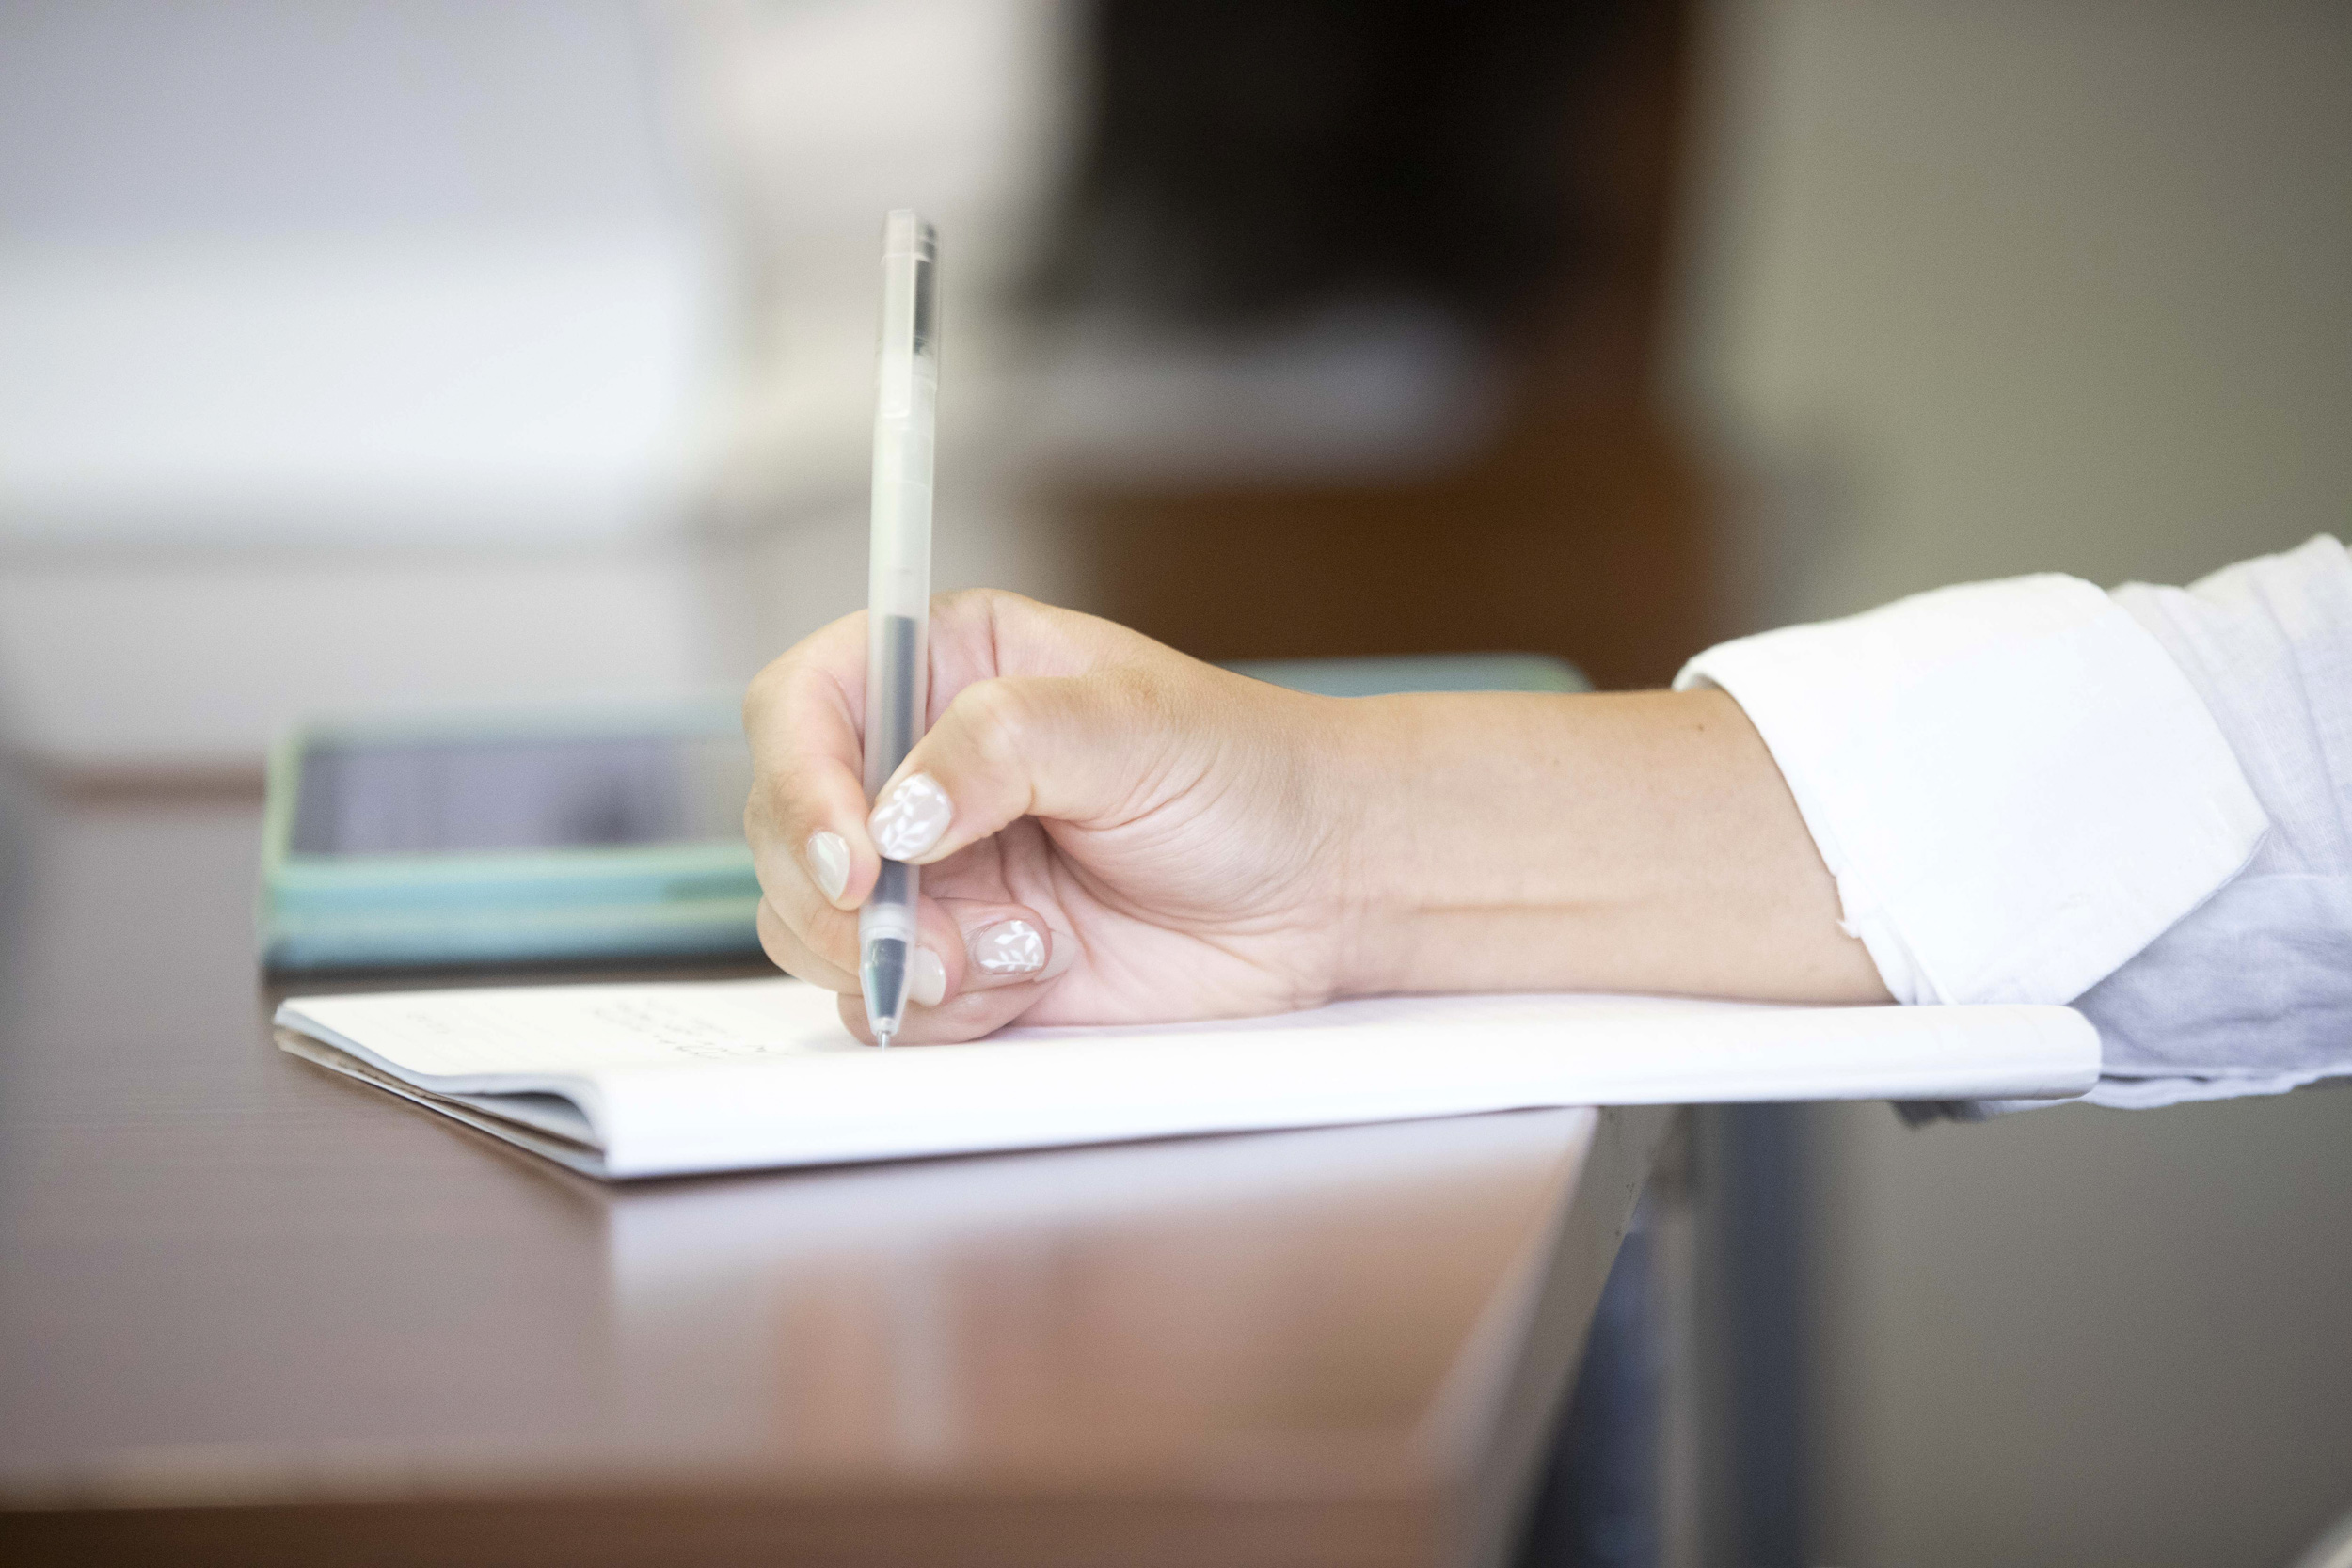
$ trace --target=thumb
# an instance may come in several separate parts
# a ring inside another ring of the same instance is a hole
[[[924,865],[941,860],[1027,816],[1083,823],[1128,816],[1144,783],[1156,776],[1178,730],[1167,694],[1142,672],[1112,668],[1076,676],[994,678],[961,690],[882,790],[867,825],[882,856]]]

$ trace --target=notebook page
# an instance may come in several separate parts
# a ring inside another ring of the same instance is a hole
[[[1794,1008],[1608,997],[1378,998],[1268,1020],[1120,1030],[1015,1031],[969,1045],[813,1054],[789,1061],[715,1061],[693,1071],[636,1072],[606,1081],[606,1148],[614,1174],[924,1155],[1220,1132],[1389,1120],[1539,1106],[1853,1098],[1960,1099],[2075,1095],[2096,1081],[2097,1036],[2081,1015],[2058,1007]]]
[[[291,999],[278,1020],[291,1028],[323,1028],[404,1073],[446,1087],[484,1086],[445,1081],[522,1077],[583,1078],[618,1070],[865,1050],[840,1024],[832,994],[787,978],[747,981],[489,988]]]
[[[440,1090],[569,1085],[596,1123],[614,1177],[924,1155],[1240,1130],[1384,1120],[1531,1106],[1848,1098],[1950,1099],[2057,1097],[2080,1093],[2097,1078],[2097,1035],[2081,1016],[2062,1007],[1786,1007],[1651,998],[1551,995],[1375,998],[1270,1018],[1125,1028],[1011,1030],[975,1044],[874,1051],[852,1043],[827,991],[783,980],[540,988],[305,1000],[287,1004],[280,1022],[331,1034],[397,1073]]]

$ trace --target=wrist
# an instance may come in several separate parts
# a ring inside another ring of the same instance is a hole
[[[1800,1000],[1879,1000],[1884,995],[1866,953],[1838,928],[1837,893],[1768,752],[1734,702],[1717,690],[1593,696],[1481,694],[1398,696],[1353,704],[1341,801],[1346,911],[1337,994],[1485,990],[1623,990]]]
[[[1364,698],[1348,702],[1337,766],[1328,771],[1325,819],[1334,824],[1340,932],[1335,994],[1345,996],[1460,989],[1451,982],[1432,916],[1466,896],[1459,858],[1484,853],[1475,844],[1447,841],[1465,836],[1452,815],[1466,804],[1449,785],[1442,755],[1446,697]]]

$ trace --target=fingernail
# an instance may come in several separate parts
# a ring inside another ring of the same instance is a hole
[[[818,888],[828,901],[837,901],[844,892],[850,871],[850,859],[848,847],[843,836],[829,831],[819,831],[809,837],[805,848],[805,857],[808,869]]]
[[[969,939],[968,948],[977,966],[991,975],[1009,975],[1031,974],[1042,969],[1046,958],[1046,944],[1041,933],[1026,920],[1009,919],[982,927]]]
[[[952,805],[941,786],[929,775],[918,773],[902,780],[873,811],[868,826],[881,855],[894,861],[908,861],[926,852],[940,839],[952,816]]]
[[[927,947],[917,946],[910,970],[908,996],[913,1003],[926,1006],[937,1006],[945,997],[946,978],[944,962],[934,951]]]

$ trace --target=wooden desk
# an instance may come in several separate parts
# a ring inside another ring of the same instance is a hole
[[[602,1188],[278,1053],[249,953],[257,810],[250,803],[111,801],[55,814],[16,942],[0,1075],[0,1558],[85,1562],[1311,1564],[1495,1563],[1506,1554],[1520,1497],[1667,1114],[1557,1112]]]

